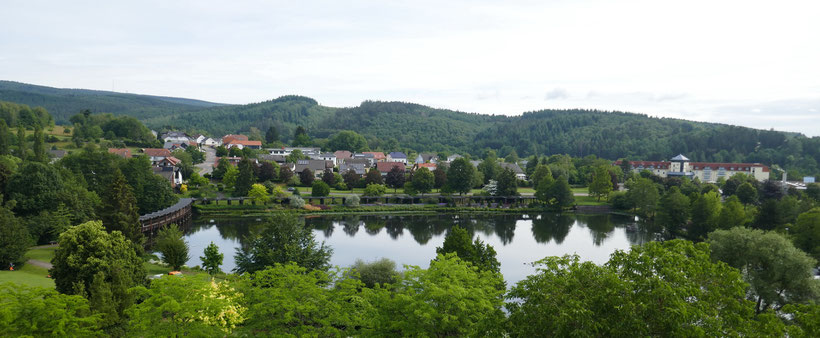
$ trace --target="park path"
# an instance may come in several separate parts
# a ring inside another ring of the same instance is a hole
[[[30,259],[27,262],[27,264],[29,264],[47,269],[51,269],[53,266],[51,263],[38,260]]]
[[[202,149],[205,153],[205,162],[195,165],[198,170],[200,175],[204,175],[212,172],[215,161],[216,156],[214,147],[203,146]]]

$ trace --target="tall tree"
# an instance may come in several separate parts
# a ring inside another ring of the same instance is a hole
[[[295,129],[294,133],[293,146],[311,146],[312,142],[307,134],[307,132],[305,128],[301,126],[299,126]]]
[[[303,186],[311,186],[315,178],[313,172],[310,168],[306,168],[300,172],[299,175],[300,181]]]
[[[435,179],[434,188],[437,189],[441,190],[446,184],[447,180],[447,174],[443,166],[437,166],[435,170],[433,170],[433,174]]]
[[[476,170],[467,158],[462,157],[455,160],[451,163],[447,173],[447,179],[446,190],[462,194],[470,192],[473,185],[473,180],[476,175]]]
[[[682,194],[677,186],[673,186],[660,200],[659,209],[657,216],[658,223],[666,228],[672,234],[678,234],[682,228],[686,226],[688,222],[690,213],[690,203],[689,198]]]
[[[356,173],[353,169],[349,169],[343,173],[343,179],[345,183],[349,189],[352,189],[361,178],[361,176],[357,174]]]
[[[375,184],[383,184],[383,180],[380,172],[374,167],[369,170],[366,174],[365,179],[366,185]]]
[[[10,154],[9,148],[10,136],[10,132],[8,126],[4,120],[0,118],[0,155],[6,155]]]
[[[645,178],[640,178],[627,184],[628,190],[626,195],[631,204],[636,210],[639,215],[650,218],[654,217],[656,207],[660,197],[657,186],[652,180]]]
[[[278,179],[280,169],[279,165],[274,162],[262,161],[262,162],[259,168],[258,180],[259,182],[274,181]]]
[[[17,124],[17,149],[16,154],[21,160],[25,161],[27,156],[27,151],[25,133],[25,127],[21,124]]]
[[[747,222],[747,216],[744,207],[736,196],[729,196],[720,211],[718,219],[718,227],[722,229],[729,229],[740,226],[745,226]]]
[[[155,246],[162,256],[162,261],[173,268],[173,270],[178,270],[190,259],[188,243],[184,240],[183,233],[176,224],[172,224],[160,230],[157,235]]]
[[[548,205],[554,210],[559,211],[564,209],[573,205],[574,201],[574,196],[566,178],[567,177],[560,177],[552,184],[549,187],[543,195],[546,200]],[[546,182],[546,180],[542,180],[542,184]]]
[[[290,182],[291,178],[293,177],[293,173],[289,166],[288,165],[284,165],[280,167],[279,171],[279,175],[278,179],[282,182],[286,184]]]
[[[274,144],[274,143],[279,141],[279,132],[277,128],[275,126],[271,125],[268,129],[265,134],[265,139],[266,143],[270,144]]]
[[[327,145],[331,151],[342,150],[346,150],[356,152],[364,151],[368,149],[368,145],[365,138],[354,131],[344,130],[339,132],[329,140]]]
[[[334,186],[336,183],[336,178],[332,170],[330,169],[326,169],[323,173],[322,177],[322,181],[329,186]]]
[[[606,197],[612,191],[613,187],[611,176],[606,166],[598,166],[594,172],[592,181],[589,185],[588,190],[589,190],[589,194],[597,198],[598,201],[600,201],[601,197]]]
[[[44,143],[45,141],[42,127],[36,123],[33,136],[34,138],[32,149],[34,154],[34,160],[40,162],[48,162],[48,156],[47,156]]]
[[[387,174],[385,178],[385,182],[388,187],[393,188],[395,193],[396,189],[404,186],[405,180],[405,173],[403,169],[398,165],[394,165],[391,169]]]
[[[688,234],[690,238],[697,239],[702,239],[710,232],[717,229],[721,209],[720,196],[715,192],[709,192],[700,196],[693,201],[691,206],[692,222]]]
[[[473,241],[473,236],[465,229],[457,225],[450,228],[445,237],[442,247],[436,247],[436,255],[444,255],[448,253],[454,253],[462,260],[471,264],[484,271],[488,271],[498,275],[500,278],[500,264],[496,257],[496,252],[492,246],[484,243],[477,237]]]
[[[811,255],[817,260],[820,261],[820,207],[816,207],[800,215],[799,215],[796,223],[791,231],[795,245]]]
[[[412,182],[413,187],[415,191],[422,194],[427,193],[431,191],[435,183],[435,179],[432,173],[427,168],[423,167],[418,169],[417,169],[413,175]]]
[[[744,205],[754,204],[757,201],[758,193],[757,189],[748,182],[743,183],[737,187],[735,194]]]
[[[517,180],[515,175],[513,171],[509,168],[505,168],[497,174],[497,185],[496,196],[518,196],[517,187]]]
[[[810,301],[820,297],[820,291],[812,277],[812,270],[817,262],[796,247],[784,236],[777,233],[739,227],[728,230],[718,230],[710,234],[708,239],[712,252],[713,259],[722,261],[743,273],[743,279],[750,285],[746,297],[755,303],[756,314],[771,308],[777,310],[788,304]]]
[[[496,179],[496,177],[501,170],[501,168],[498,162],[496,152],[493,150],[489,150],[485,158],[479,165],[477,169],[483,174],[485,185],[491,179]]]
[[[542,179],[546,179],[551,182],[547,184],[551,184],[554,180],[551,172],[548,165],[543,164],[539,164],[534,168],[533,172],[530,176],[533,183],[533,185],[537,187],[540,183]]]
[[[117,169],[115,172],[113,180],[103,192],[101,209],[97,211],[102,223],[108,232],[120,231],[125,237],[133,242],[137,247],[141,247],[143,240],[139,219],[139,215],[137,211],[136,201],[131,188],[127,183],[122,173]]]
[[[33,242],[26,227],[20,221],[11,211],[0,205],[0,270],[7,270],[13,264],[18,264],[24,261],[24,256],[29,247]]]
[[[118,231],[107,233],[99,221],[92,221],[72,227],[60,235],[59,244],[52,261],[53,265],[50,272],[59,293],[82,295],[89,299],[93,310],[103,313],[103,323],[108,334],[123,334],[122,330],[117,330],[123,323],[125,310],[133,304],[133,295],[127,291],[132,287],[146,283],[146,274],[142,259],[134,249],[134,245]]]
[[[251,187],[256,181],[254,170],[255,164],[250,161],[247,157],[243,157],[238,164],[239,174],[236,181],[234,193],[239,196],[247,196],[248,192],[250,191]]]
[[[295,216],[283,214],[273,215],[267,222],[264,229],[260,234],[248,239],[246,244],[239,248],[236,257],[236,270],[239,274],[255,272],[279,264],[285,264],[289,262],[293,262],[309,270],[317,270],[326,271],[330,266],[329,261],[333,250],[322,243],[317,243],[311,230],[301,225]]]

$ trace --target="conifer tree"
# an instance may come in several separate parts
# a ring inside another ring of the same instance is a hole
[[[8,126],[4,120],[0,118],[0,155],[9,155],[9,131]]]
[[[253,168],[254,164],[247,158],[243,158],[238,165],[239,170],[239,174],[235,184],[235,194],[238,196],[246,196],[250,190],[252,186],[256,181]]]
[[[113,180],[103,194],[102,199],[102,206],[98,213],[106,230],[110,232],[115,231],[120,231],[128,239],[137,244],[142,244],[141,226],[139,222],[139,216],[135,198],[131,189],[121,171],[116,170]]]
[[[25,132],[25,128],[22,124],[18,124],[17,131],[17,146],[18,144],[17,151],[17,157],[24,161],[26,160],[26,149]]]
[[[42,127],[39,124],[35,125],[33,146],[34,160],[40,162],[47,162],[48,157],[46,154],[44,142],[44,136]]]

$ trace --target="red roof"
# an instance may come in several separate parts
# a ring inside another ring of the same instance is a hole
[[[337,151],[333,154],[335,155],[337,159],[343,159],[352,158],[352,153],[349,151],[345,151],[339,150],[341,151]]]
[[[418,168],[428,168],[428,170],[432,171],[436,169],[437,167],[438,166],[434,163],[419,163],[415,165]]]
[[[146,148],[145,150],[144,148],[144,152],[147,156],[156,157],[167,157],[171,156],[171,154],[170,150],[162,148]]]
[[[403,172],[406,168],[404,164],[405,163],[397,162],[377,162],[376,165],[378,171],[384,173],[391,172],[392,168],[398,166]]]
[[[177,157],[170,156],[168,158],[167,156],[165,160],[169,162],[170,164],[175,165],[182,161],[176,158]]]
[[[236,140],[247,141],[248,137],[246,135],[242,135],[230,134],[229,135],[225,135],[222,139],[223,144],[231,143],[232,141]]]
[[[375,160],[381,160],[386,159],[386,155],[382,152],[363,152],[363,154],[372,154]]]
[[[131,158],[132,156],[130,149],[126,148],[108,148],[108,153],[115,154],[124,158]]]
[[[257,141],[239,140],[233,140],[227,144],[230,144],[248,146],[257,146],[261,147],[262,145],[261,141]]]

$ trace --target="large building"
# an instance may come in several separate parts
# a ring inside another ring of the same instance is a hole
[[[733,175],[742,173],[755,178],[759,181],[763,181],[769,179],[770,170],[768,166],[758,163],[724,163],[692,162],[681,154],[667,161],[630,161],[630,168],[635,172],[639,172],[647,170],[660,177],[688,177],[692,179],[697,178],[703,182],[715,182],[721,178],[727,179]],[[615,165],[619,165],[622,163],[618,160]]]

